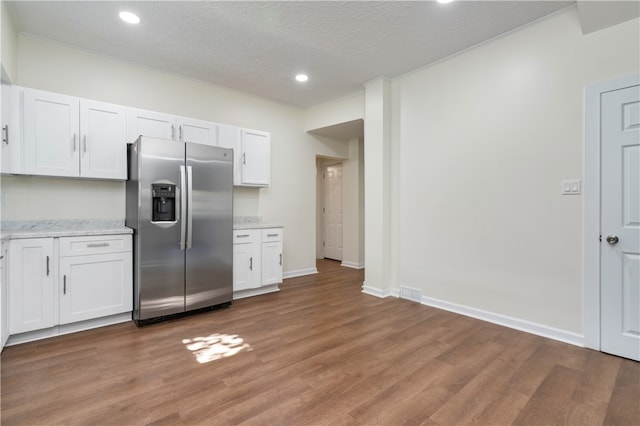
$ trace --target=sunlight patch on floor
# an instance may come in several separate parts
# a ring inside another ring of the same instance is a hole
[[[239,335],[220,334],[216,333],[205,337],[197,337],[190,339],[183,339],[182,342],[194,355],[199,363],[205,363],[232,356],[244,350],[251,350],[251,346],[247,343]]]

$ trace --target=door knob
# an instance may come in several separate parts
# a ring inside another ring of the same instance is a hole
[[[606,241],[611,245],[615,245],[616,244],[620,241],[619,240],[618,236],[614,235],[610,235],[606,237]]]

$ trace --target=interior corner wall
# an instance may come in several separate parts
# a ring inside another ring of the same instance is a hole
[[[2,1],[0,10],[1,18],[1,45],[0,49],[2,67],[10,82],[14,82],[17,74],[17,64],[16,52],[17,38],[14,25],[9,12],[8,7],[4,1]]]
[[[284,273],[315,270],[315,195],[316,175],[315,160],[317,153],[336,156],[336,151],[347,153],[341,146],[318,140],[304,132],[304,109],[196,80],[58,44],[43,39],[20,35],[17,39],[17,77],[12,83],[28,87],[156,111],[272,132],[272,186],[268,188],[236,188],[234,196],[234,215],[262,216],[264,222],[284,225]],[[17,176],[3,179],[2,190],[5,202],[4,219],[58,219],[105,218],[124,219],[125,213],[124,183],[116,182]]]
[[[364,92],[359,92],[347,96],[309,107],[305,111],[305,123],[304,127],[306,131],[312,130],[364,118]]]
[[[349,267],[360,268],[364,268],[364,235],[362,227],[364,220],[363,168],[364,164],[363,141],[361,138],[353,138],[348,141],[349,154],[347,160],[343,162],[343,255],[342,264]]]
[[[576,8],[570,8],[555,15],[433,65],[395,79],[392,84],[393,112],[400,155],[395,166],[399,171],[399,230],[399,284],[421,289],[425,297],[578,334],[582,334],[583,278],[582,196],[562,196],[560,189],[562,179],[583,179],[584,85],[639,72],[639,19],[586,35],[582,34]]]

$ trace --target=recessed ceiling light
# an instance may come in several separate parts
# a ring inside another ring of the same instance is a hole
[[[124,21],[131,24],[137,24],[140,22],[140,18],[135,14],[131,12],[126,11],[122,11],[119,13],[119,17]]]
[[[299,74],[294,78],[299,82],[306,82],[308,80],[308,76],[305,74]]]
[[[437,0],[437,2],[441,4],[445,4],[453,2],[455,0]]]

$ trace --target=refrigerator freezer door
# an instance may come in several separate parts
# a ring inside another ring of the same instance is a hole
[[[190,204],[188,208],[190,217],[186,218],[192,229],[187,230],[188,240],[186,254],[186,310],[198,309],[232,301],[233,293],[232,282],[233,260],[233,173],[232,150],[223,148],[196,144],[186,144],[186,167],[190,171],[192,192],[189,198]]]
[[[151,187],[152,183],[164,183],[176,185],[176,206],[182,206],[185,195],[180,188],[183,184],[180,171],[184,165],[185,145],[181,142],[141,137],[138,141],[138,189],[139,193],[138,210],[138,228],[134,235],[136,239],[135,255],[138,270],[134,298],[134,320],[143,320],[185,311],[184,294],[184,265],[185,251],[180,248],[180,225],[184,218],[184,212],[178,209],[175,222],[152,222],[152,204]]]

